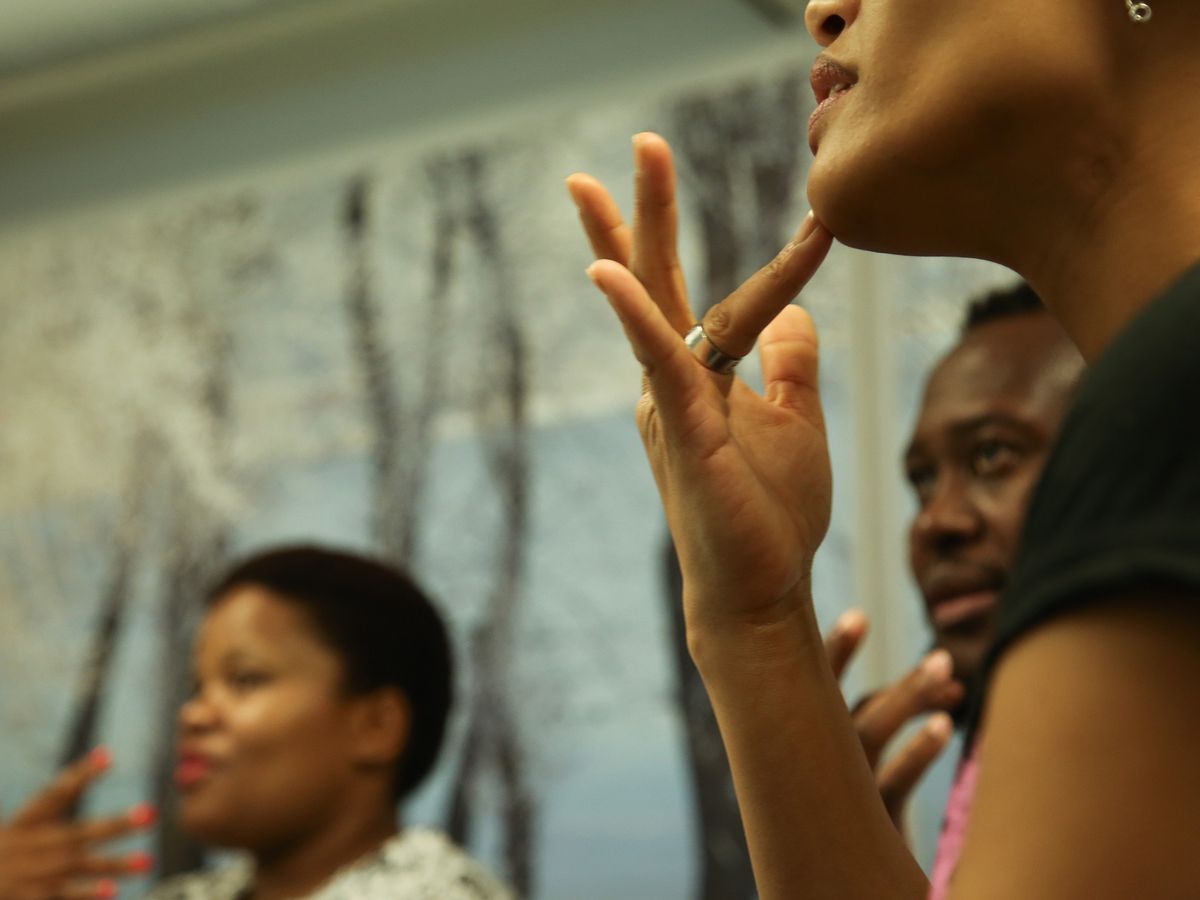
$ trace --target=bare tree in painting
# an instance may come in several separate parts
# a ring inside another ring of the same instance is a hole
[[[406,392],[417,395],[408,408],[404,402],[406,394],[386,340],[385,318],[374,289],[370,248],[371,182],[365,177],[354,178],[349,186],[344,207],[344,224],[351,264],[345,307],[353,341],[353,354],[362,382],[366,417],[370,425],[372,473],[372,536],[385,557],[403,566],[412,566],[418,552],[420,515],[428,477],[428,465],[433,445],[432,427],[441,401],[449,315],[449,295],[455,269],[456,235],[461,224],[453,203],[451,164],[440,157],[426,167],[434,203],[433,237],[430,262],[431,278],[419,365],[421,379]]]
[[[434,209],[429,262],[430,284],[415,379],[403,384],[386,337],[385,313],[379,304],[372,255],[375,198],[372,182],[361,176],[350,183],[342,211],[350,265],[346,309],[370,427],[374,539],[386,557],[411,566],[419,546],[420,517],[433,444],[433,423],[445,396],[451,289],[459,272],[462,244],[470,242],[491,285],[493,304],[481,351],[488,414],[499,408],[498,422],[481,422],[489,470],[503,507],[495,580],[482,620],[470,635],[473,689],[466,698],[466,736],[458,757],[446,815],[447,832],[460,843],[470,845],[479,821],[481,785],[491,778],[499,785],[502,802],[500,816],[506,875],[523,896],[532,893],[534,883],[536,805],[512,694],[510,669],[525,568],[525,548],[528,536],[527,353],[515,310],[516,293],[501,244],[498,214],[486,199],[486,163],[481,153],[443,153],[427,163],[425,175]]]
[[[489,163],[482,151],[464,153],[460,166],[468,200],[467,226],[491,292],[481,350],[482,384],[487,386],[483,397],[481,430],[490,478],[501,499],[502,512],[495,579],[484,617],[470,636],[475,663],[474,684],[467,712],[467,733],[453,784],[447,820],[449,833],[459,841],[469,842],[477,815],[474,808],[482,780],[490,773],[499,781],[506,875],[521,896],[532,896],[535,886],[537,807],[515,700],[512,665],[526,571],[530,516],[530,459],[528,435],[528,352],[517,310],[516,284],[501,239],[500,217],[490,197]]]
[[[85,660],[80,685],[76,694],[77,705],[69,720],[67,736],[59,758],[60,767],[80,758],[96,743],[105,688],[111,675],[114,654],[131,596],[139,550],[144,532],[144,521],[146,514],[146,473],[150,460],[148,437],[142,434],[135,439],[129,466],[121,492],[117,499],[118,509],[107,578],[101,600],[98,624]]]
[[[798,141],[805,112],[803,75],[790,72],[777,80],[746,85],[726,94],[689,96],[676,104],[673,115],[676,145],[682,172],[691,176],[704,263],[703,280],[696,311],[698,317],[731,292],[754,268],[769,260],[786,239],[801,159]],[[683,720],[693,795],[696,806],[697,843],[702,855],[698,896],[704,900],[739,900],[757,895],[725,750],[706,691],[687,650],[681,601],[682,585],[675,553],[668,539],[664,552],[664,598],[669,612],[679,704]]]

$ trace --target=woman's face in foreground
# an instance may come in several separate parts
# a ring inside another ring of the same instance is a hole
[[[824,49],[814,85],[818,99],[833,88],[833,97],[817,111],[809,137],[815,156],[809,179],[809,199],[816,213],[844,243],[899,253],[994,256],[997,231],[1017,224],[1004,218],[1004,205],[1047,189],[1091,190],[1104,173],[1094,167],[1111,149],[1095,142],[1110,103],[1112,79],[1105,31],[1127,14],[1120,0],[1056,0],[1035,9],[1009,0],[811,0],[806,13],[807,28]]]
[[[189,833],[208,843],[254,850],[283,846],[332,818],[354,770],[347,717],[353,701],[341,692],[342,667],[338,656],[321,642],[301,610],[262,587],[237,586],[213,605],[203,624],[195,650],[196,692],[179,713],[179,758],[175,780],[180,793],[180,822]]]

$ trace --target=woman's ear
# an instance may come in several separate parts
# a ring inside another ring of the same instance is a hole
[[[353,737],[352,748],[353,759],[358,764],[373,767],[392,767],[403,753],[407,745],[411,731],[412,719],[411,704],[403,691],[395,687],[383,687],[354,699],[352,722]]]

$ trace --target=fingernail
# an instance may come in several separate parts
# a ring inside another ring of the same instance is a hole
[[[952,672],[952,660],[949,653],[943,649],[938,649],[928,655],[922,664],[922,670],[923,680],[928,683],[943,681],[949,678]]]
[[[599,264],[599,260],[589,265],[585,270],[587,276],[598,288],[600,285],[597,276],[597,271]]]
[[[930,717],[926,725],[927,732],[936,739],[941,740],[945,740],[949,738],[953,730],[953,721],[949,715],[945,713],[936,713]]]
[[[111,766],[112,758],[110,751],[105,746],[99,746],[91,750],[88,756],[88,761],[91,768],[96,772],[102,772],[106,770]]]
[[[136,805],[129,810],[127,814],[128,819],[134,826],[146,826],[151,824],[157,819],[157,813],[154,807],[149,804],[143,803]]]
[[[796,242],[799,243],[806,239],[815,231],[817,224],[814,211],[809,210],[797,234]]]
[[[95,896],[104,900],[109,900],[118,896],[119,890],[116,882],[110,879],[104,879],[96,884],[95,891]]]
[[[865,616],[861,610],[855,609],[851,609],[841,614],[835,622],[834,628],[837,633],[842,634],[852,631],[858,630],[865,621]]]
[[[129,871],[137,873],[147,873],[152,870],[154,863],[153,857],[148,853],[143,851],[139,851],[130,854],[126,859],[126,864]]]

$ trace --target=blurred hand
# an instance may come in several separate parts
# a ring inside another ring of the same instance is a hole
[[[962,702],[965,690],[961,683],[952,678],[952,660],[946,650],[934,650],[907,674],[890,685],[870,695],[854,707],[851,716],[887,810],[897,828],[903,833],[906,804],[914,788],[947,744],[953,731],[953,722],[944,710],[952,709]],[[835,677],[840,678],[867,635],[868,619],[860,611],[850,611],[840,617],[825,639],[826,652]],[[915,735],[885,763],[881,763],[884,751],[900,729],[914,717],[933,712]]]
[[[721,634],[725,626],[739,620],[753,626],[790,617],[796,604],[796,588],[807,585],[811,560],[829,525],[831,483],[823,417],[817,391],[817,338],[808,314],[789,304],[821,264],[833,238],[810,214],[792,242],[771,262],[706,314],[703,323],[709,339],[726,354],[741,358],[759,342],[765,386],[761,396],[733,376],[710,373],[687,350],[681,338],[694,324],[676,248],[677,215],[673,161],[667,142],[653,134],[635,137],[636,203],[633,228],[626,225],[608,191],[591,176],[576,174],[567,181],[597,260],[588,274],[607,296],[622,325],[645,375],[636,417],[679,556],[684,578],[684,606],[689,628]]]
[[[118,890],[115,878],[149,872],[153,862],[144,852],[111,857],[97,853],[97,846],[153,825],[155,815],[152,807],[137,805],[124,815],[73,821],[70,815],[90,785],[108,769],[110,761],[107,751],[97,750],[67,768],[6,821],[0,821],[0,900],[78,900],[116,897]]]

